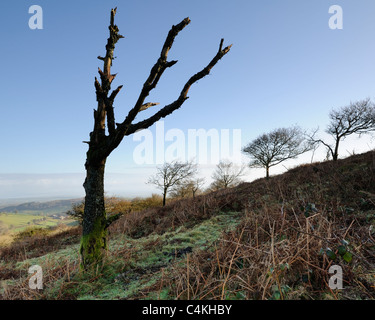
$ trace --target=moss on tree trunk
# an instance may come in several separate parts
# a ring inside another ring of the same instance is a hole
[[[104,203],[104,171],[105,163],[97,167],[95,166],[87,166],[87,175],[84,186],[86,192],[82,234],[80,251],[81,257],[81,269],[87,269],[90,265],[95,265],[102,261],[107,248],[107,220]]]
[[[107,234],[106,230],[100,220],[98,219],[95,223],[94,229],[89,233],[82,236],[81,241],[80,253],[81,255],[81,269],[86,269],[93,265],[96,265],[102,261],[106,251],[107,247],[107,243],[106,238],[107,238]]]

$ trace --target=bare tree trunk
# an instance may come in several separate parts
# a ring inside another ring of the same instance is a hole
[[[269,179],[270,175],[269,174],[269,166],[266,166],[266,179]]]
[[[167,189],[164,189],[163,194],[163,208],[166,204],[166,199],[167,193]]]
[[[94,265],[101,261],[107,249],[107,218],[105,210],[104,193],[104,182],[105,160],[100,166],[87,165],[87,176],[84,185],[86,195],[83,222],[83,227],[80,252],[82,261],[80,266],[85,269],[87,266]]]
[[[337,138],[336,141],[335,145],[335,149],[333,153],[332,152],[333,161],[337,161],[338,159],[338,152],[339,148],[340,138]]]

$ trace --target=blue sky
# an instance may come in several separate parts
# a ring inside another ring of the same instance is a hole
[[[155,63],[170,27],[188,16],[192,23],[178,35],[169,57],[180,62],[166,72],[158,87],[149,98],[164,105],[174,100],[188,78],[207,64],[216,53],[221,38],[225,38],[225,44],[233,44],[232,50],[212,71],[210,75],[191,88],[190,98],[181,108],[163,122],[166,131],[175,128],[187,133],[188,129],[241,129],[243,146],[259,135],[275,128],[297,124],[306,129],[325,128],[330,110],[367,97],[374,99],[375,81],[375,2],[371,0],[347,1],[301,0],[206,0],[78,1],[17,1],[1,1],[0,35],[2,68],[0,105],[3,122],[0,128],[1,146],[0,169],[0,198],[51,196],[83,196],[82,180],[87,146],[81,142],[87,140],[93,125],[92,109],[96,107],[94,78],[101,63],[96,57],[103,54],[107,38],[110,8],[118,6],[116,22],[125,38],[117,44],[112,71],[118,74],[113,86],[125,85],[115,101],[116,121],[121,122],[135,102],[151,67]],[[107,160],[107,192],[122,196],[151,193],[153,189],[144,183],[155,167],[138,165],[133,161],[133,152],[138,143],[128,136]],[[327,12],[331,5],[340,5],[344,13],[344,30],[332,30],[327,26],[331,15]],[[27,24],[31,15],[27,12],[33,3],[43,8],[43,30],[31,30]],[[364,138],[348,140],[342,150],[368,151],[374,140]],[[249,171],[248,179],[263,175],[261,171]],[[138,119],[150,116],[155,110],[151,109],[143,113]],[[210,168],[205,166],[202,173],[208,177]]]

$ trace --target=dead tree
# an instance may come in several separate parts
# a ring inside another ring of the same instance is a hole
[[[85,269],[101,261],[107,248],[107,228],[118,216],[107,217],[104,204],[104,176],[106,160],[113,150],[117,148],[125,136],[129,136],[138,130],[148,128],[160,119],[165,117],[181,107],[184,102],[188,99],[187,95],[191,86],[196,82],[206,76],[221,58],[229,52],[231,46],[223,48],[223,38],[220,43],[219,49],[214,57],[204,69],[194,75],[187,81],[176,100],[162,108],[153,115],[145,120],[134,123],[136,116],[143,110],[157,104],[144,102],[149,94],[157,85],[165,70],[175,65],[178,61],[167,61],[168,54],[178,33],[190,23],[190,19],[186,18],[171,28],[162,48],[160,56],[152,68],[136,102],[122,122],[116,123],[114,111],[114,101],[123,86],[119,86],[111,92],[111,85],[117,74],[111,74],[111,70],[114,54],[115,45],[123,36],[119,34],[119,29],[114,22],[116,8],[111,10],[109,30],[109,36],[106,47],[106,53],[104,57],[98,57],[103,63],[103,70],[99,68],[100,81],[95,77],[96,96],[98,105],[94,113],[94,128],[90,135],[90,139],[87,143],[89,147],[85,164],[86,172],[86,178],[83,185],[85,190],[85,205],[83,221],[83,228],[80,251],[81,257],[81,267]]]

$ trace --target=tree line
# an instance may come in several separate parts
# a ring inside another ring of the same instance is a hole
[[[270,178],[270,168],[280,164],[290,159],[295,159],[300,155],[311,150],[315,150],[322,145],[327,149],[327,159],[338,160],[340,143],[347,137],[354,134],[363,135],[375,130],[375,107],[373,102],[368,98],[337,109],[333,109],[329,114],[330,121],[325,131],[331,136],[332,142],[325,141],[317,136],[319,128],[310,133],[297,126],[275,129],[270,132],[262,134],[245,146],[241,151],[251,159],[248,165],[251,168],[263,168],[266,172],[266,178]],[[195,197],[197,193],[205,191],[213,191],[235,186],[240,183],[245,170],[245,166],[237,166],[226,160],[222,160],[217,166],[211,177],[213,181],[207,189],[203,190],[204,179],[197,177],[197,165],[191,161],[185,162],[176,160],[156,168],[158,172],[148,180],[148,184],[153,184],[162,191],[163,201],[165,207],[167,195],[170,194],[172,198],[183,198],[189,196]]]

